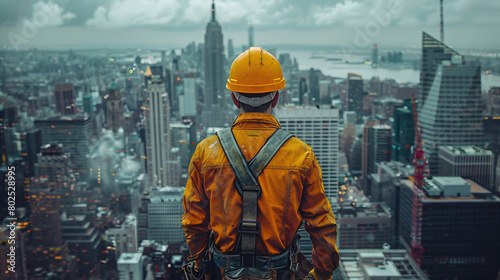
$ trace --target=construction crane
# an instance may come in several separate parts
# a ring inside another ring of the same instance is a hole
[[[414,124],[415,134],[415,139],[414,158],[412,162],[414,166],[414,175],[409,177],[413,182],[412,224],[411,256],[419,266],[420,265],[422,256],[424,249],[421,245],[422,214],[422,203],[424,179],[424,171],[427,164],[427,161],[424,154],[422,138],[423,130],[422,126],[419,125],[418,118],[417,108],[414,96],[412,92],[412,104]]]

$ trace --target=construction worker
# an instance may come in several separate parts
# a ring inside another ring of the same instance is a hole
[[[239,279],[292,279],[296,276],[318,279],[330,279],[339,262],[339,254],[336,246],[337,226],[330,204],[324,193],[321,171],[311,147],[281,129],[278,121],[272,114],[272,109],[277,105],[280,90],[285,87],[281,66],[275,57],[261,48],[251,47],[235,59],[231,67],[227,87],[237,108],[242,111],[230,128],[222,130],[199,143],[191,160],[188,172],[189,176],[183,199],[184,211],[182,222],[191,255],[187,261],[193,261],[191,266],[195,279],[209,273],[212,278]],[[297,258],[296,233],[303,221],[313,243],[313,269],[308,270],[302,275],[297,271],[302,261]],[[207,255],[219,269],[209,271],[203,260]]]

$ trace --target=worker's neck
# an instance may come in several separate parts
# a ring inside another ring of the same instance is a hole
[[[269,106],[269,107],[266,111],[262,112],[245,112],[242,107],[241,109],[240,109],[242,113],[258,113],[271,114],[272,116],[273,106]]]

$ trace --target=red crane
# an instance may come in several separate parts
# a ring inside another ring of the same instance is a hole
[[[411,252],[412,257],[418,265],[420,265],[424,249],[421,245],[422,214],[422,203],[424,179],[424,172],[427,161],[424,154],[422,138],[423,128],[419,125],[418,118],[417,108],[414,96],[412,92],[412,104],[415,133],[415,143],[414,158],[412,162],[414,166],[414,175],[409,178],[414,182],[413,189],[412,229]]]

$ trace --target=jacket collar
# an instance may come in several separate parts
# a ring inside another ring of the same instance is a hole
[[[264,113],[242,113],[237,117],[232,126],[233,128],[238,127],[244,127],[253,126],[252,124],[262,127],[277,128],[275,129],[281,128],[280,124],[276,118],[273,115]]]

